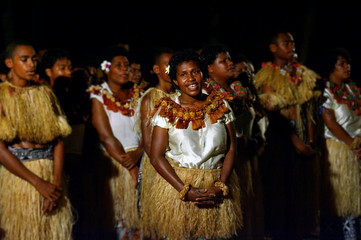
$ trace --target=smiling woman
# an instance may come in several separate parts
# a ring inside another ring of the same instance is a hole
[[[240,204],[240,194],[238,180],[233,169],[233,165],[236,152],[236,142],[233,124],[234,116],[223,94],[214,93],[208,96],[202,93],[203,76],[200,70],[201,61],[199,55],[192,51],[184,51],[174,55],[170,61],[170,77],[180,92],[160,100],[152,113],[152,123],[154,127],[151,149],[151,163],[159,174],[152,179],[153,187],[157,191],[152,191],[149,196],[155,204],[152,215],[151,227],[152,231],[151,238],[163,237],[172,239],[203,238],[230,238],[237,234],[242,225],[242,214]]]

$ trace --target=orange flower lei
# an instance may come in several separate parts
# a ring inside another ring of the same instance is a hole
[[[222,118],[227,111],[228,113],[228,108],[224,105],[223,99],[228,100],[232,100],[232,97],[228,95],[224,95],[218,91],[214,91],[207,97],[205,106],[202,108],[184,108],[172,100],[168,97],[162,98],[156,102],[155,107],[151,114],[152,118],[159,109],[161,109],[159,115],[162,117],[166,117],[170,123],[179,129],[184,129],[188,128],[189,123],[192,122],[192,129],[195,130],[205,127],[204,119],[206,114],[208,114],[211,124],[216,123],[218,119]]]
[[[102,87],[98,85],[94,86],[91,86],[87,92],[92,93],[100,96],[102,94],[104,104],[107,108],[107,109],[112,111],[115,112],[119,112],[124,115],[130,117],[134,115],[134,111],[133,109],[138,100],[140,96],[140,89],[134,87],[130,89],[130,93],[128,98],[129,99],[124,101],[119,99],[115,97],[105,89],[104,88],[102,92]]]

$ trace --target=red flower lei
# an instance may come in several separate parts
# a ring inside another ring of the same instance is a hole
[[[347,104],[348,108],[354,111],[356,115],[360,116],[361,114],[361,99],[360,88],[356,86],[356,84],[350,79],[349,78],[348,83],[345,83],[345,85],[349,86],[352,92],[347,91],[347,86],[342,89],[341,89],[334,83],[330,81],[329,82],[329,88],[334,97],[338,103],[343,104]]]
[[[105,89],[102,90],[102,88],[99,84],[95,86],[91,86],[87,92],[92,93],[99,96],[102,94],[104,104],[107,108],[107,109],[112,111],[115,112],[119,112],[124,115],[129,117],[134,116],[134,109],[133,109],[138,100],[140,96],[140,89],[135,87],[131,88],[130,91],[129,95],[127,100],[121,100],[116,97],[115,97]]]

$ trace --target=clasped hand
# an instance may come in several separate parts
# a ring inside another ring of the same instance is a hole
[[[186,196],[186,201],[190,201],[194,204],[200,207],[212,207],[214,206],[221,201],[223,197],[223,193],[221,189],[217,187],[213,187],[206,189],[204,189],[193,187],[192,186]]]

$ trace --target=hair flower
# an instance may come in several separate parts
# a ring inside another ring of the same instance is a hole
[[[101,70],[106,71],[104,72],[109,72],[111,64],[112,63],[106,60],[104,60],[101,64]]]
[[[167,64],[165,73],[169,75],[170,71],[170,65],[168,65]]]

